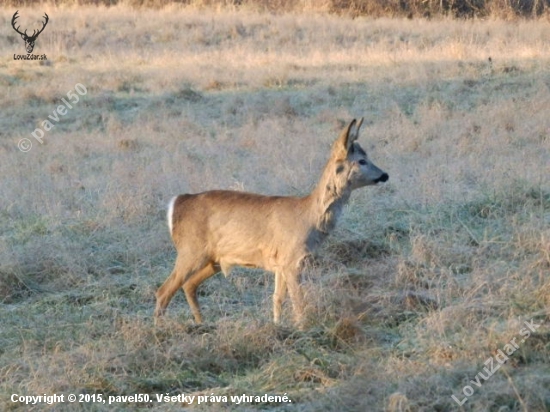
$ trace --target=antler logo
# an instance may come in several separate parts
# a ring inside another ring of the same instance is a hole
[[[36,39],[46,26],[49,20],[48,16],[45,12],[45,20],[42,27],[38,32],[34,30],[31,36],[27,35],[27,30],[24,32],[20,32],[19,27],[21,26],[15,27],[16,21],[18,17],[18,11],[16,11],[12,19],[12,26],[17,33],[21,35],[21,36],[25,42],[26,51],[30,54],[33,51]]]

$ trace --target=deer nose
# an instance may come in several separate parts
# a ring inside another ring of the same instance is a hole
[[[380,177],[375,180],[375,183],[384,182],[385,182],[389,179],[389,175],[387,173],[383,173]]]

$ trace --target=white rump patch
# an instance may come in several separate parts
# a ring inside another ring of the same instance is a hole
[[[167,221],[170,233],[172,236],[173,230],[173,211],[175,202],[178,196],[174,196],[170,201],[168,205],[167,217]]]

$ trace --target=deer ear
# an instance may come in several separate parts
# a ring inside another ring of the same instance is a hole
[[[353,128],[357,120],[353,119],[348,126],[345,127],[338,138],[333,144],[332,151],[332,156],[338,159],[343,159],[347,157],[348,152],[354,141],[357,137],[357,133],[353,133]]]
[[[358,121],[353,133],[353,138],[347,140],[351,140],[350,145],[358,139],[361,126],[363,122],[363,118],[360,118],[359,121]]]

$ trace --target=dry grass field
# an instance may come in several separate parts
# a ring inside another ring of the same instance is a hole
[[[550,26],[547,21],[356,19],[318,14],[268,14],[244,10],[165,7],[160,9],[46,7],[51,22],[37,40],[34,53],[47,55],[48,61],[14,61],[13,54],[25,54],[23,41],[9,25],[15,9],[0,8],[0,411],[76,410],[71,403],[26,405],[10,400],[13,394],[30,396],[60,394],[117,396],[148,394],[153,402],[81,403],[78,410],[181,410],[182,402],[157,402],[156,394],[208,397],[206,402],[186,406],[196,410],[401,411],[549,411],[550,402]],[[329,147],[346,121],[365,116],[360,140],[376,164],[391,175],[387,184],[355,192],[338,226],[304,277],[309,326],[302,332],[292,326],[288,301],[282,327],[271,324],[272,274],[259,271],[236,269],[228,279],[218,274],[198,289],[206,325],[196,327],[182,292],[175,296],[162,323],[153,325],[154,293],[171,271],[175,255],[165,221],[165,205],[174,194],[219,188],[304,196],[312,189],[328,156]],[[79,85],[87,90],[38,142],[32,134]],[[232,402],[230,396],[286,394],[292,402]],[[42,9],[19,8],[21,27],[38,25]],[[17,148],[21,138],[33,145],[27,153]],[[227,402],[211,402],[211,395],[228,397]]]

